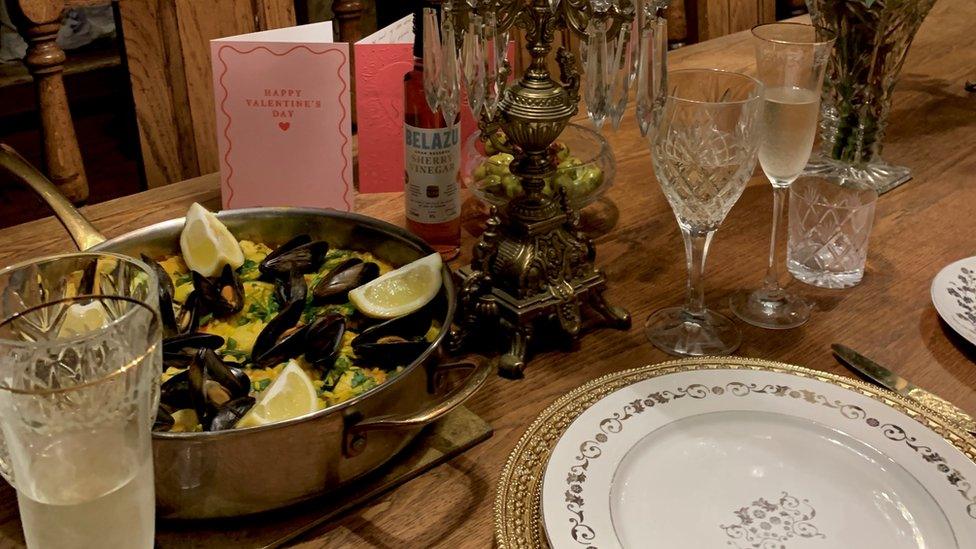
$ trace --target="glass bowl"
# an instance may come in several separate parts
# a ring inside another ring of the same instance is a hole
[[[547,181],[545,193],[553,197],[558,187],[566,188],[571,206],[578,210],[595,201],[612,185],[616,169],[614,155],[607,141],[597,132],[576,124],[568,124],[552,147],[552,158],[560,164],[556,171]],[[503,153],[489,155],[485,148],[487,144],[480,140],[480,132],[474,132],[463,146],[461,173],[463,182],[481,202],[503,208],[512,198],[523,194],[521,183],[507,170],[513,156]]]

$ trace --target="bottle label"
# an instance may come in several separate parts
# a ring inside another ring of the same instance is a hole
[[[460,214],[460,195],[458,187],[458,176],[460,165],[460,123],[448,128],[421,128],[404,124],[405,142],[405,178],[406,216],[410,221],[427,224],[443,223],[458,218]]]

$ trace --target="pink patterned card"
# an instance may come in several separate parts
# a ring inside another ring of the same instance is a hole
[[[359,192],[364,193],[402,191],[404,182],[403,99],[403,77],[413,67],[413,39],[412,14],[354,44],[357,118]],[[462,96],[461,133],[462,145],[478,126],[467,104],[467,97]],[[513,55],[510,44],[509,57]]]
[[[223,204],[223,208],[241,208],[257,206],[310,206],[348,211],[353,209],[352,147],[350,105],[349,44],[332,42],[332,23],[328,22],[254,33],[211,41],[211,47]]]

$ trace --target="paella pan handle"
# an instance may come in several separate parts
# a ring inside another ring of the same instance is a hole
[[[0,143],[0,166],[24,183],[38,194],[51,208],[57,218],[65,228],[80,250],[85,250],[105,241],[105,237],[59,192],[57,188],[46,176],[33,166],[12,148],[5,144]]]
[[[472,370],[469,376],[428,408],[407,414],[382,416],[357,422],[347,426],[344,433],[343,452],[346,457],[353,457],[359,454],[365,449],[367,441],[366,435],[369,431],[407,429],[424,426],[444,416],[471,396],[484,384],[492,370],[490,361],[486,358],[478,355],[468,355],[448,364],[436,365],[436,371],[443,371],[461,369],[468,369]]]

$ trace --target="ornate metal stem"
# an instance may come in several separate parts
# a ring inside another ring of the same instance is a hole
[[[582,33],[593,12],[589,0],[563,0],[555,11],[550,6],[550,0],[481,0],[473,10],[480,12],[492,11],[499,16],[498,29],[503,30],[515,25],[524,31],[531,61],[519,80],[505,90],[495,118],[481,117],[482,137],[498,144],[495,133],[501,129],[508,138],[508,148],[515,157],[510,169],[520,179],[525,194],[512,200],[503,213],[493,208],[485,232],[475,248],[472,264],[460,270],[464,282],[461,289],[462,323],[455,342],[457,346],[469,343],[495,344],[497,339],[486,336],[486,328],[493,327],[500,337],[509,340],[509,349],[500,361],[500,374],[512,377],[521,377],[531,339],[537,331],[552,328],[575,340],[586,325],[608,324],[621,330],[631,327],[628,312],[608,304],[604,298],[605,278],[593,265],[595,251],[592,241],[580,231],[579,214],[570,207],[564,194],[554,199],[544,194],[545,180],[556,170],[550,159],[549,148],[578,110],[580,71],[575,55],[562,47],[557,54],[561,83],[554,81],[547,64],[556,29],[567,28]],[[633,17],[633,10],[626,14],[613,8],[599,14],[619,25],[625,16]],[[589,309],[596,322],[585,322],[583,308]]]

